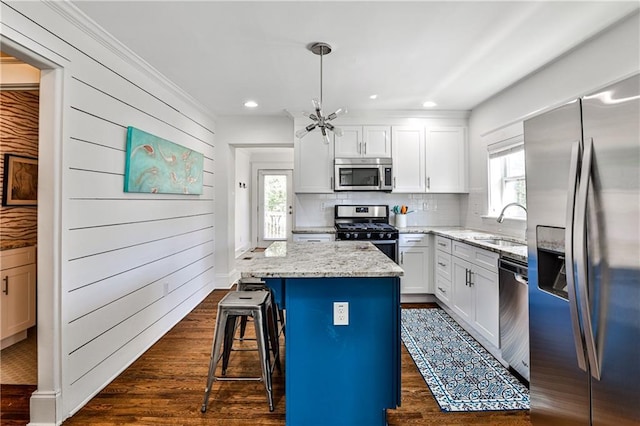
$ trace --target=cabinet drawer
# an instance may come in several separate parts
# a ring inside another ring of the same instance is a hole
[[[292,238],[294,242],[328,242],[334,240],[334,235],[327,233],[325,234],[294,234]]]
[[[451,279],[451,255],[447,253],[437,250],[435,258],[436,265],[436,273],[449,280]]]
[[[482,249],[462,242],[454,241],[452,245],[452,254],[457,257],[468,261],[476,265],[493,270],[497,270],[499,254],[491,251]]]
[[[470,261],[473,257],[473,247],[467,244],[457,241],[453,241],[452,244],[451,251],[452,255],[462,259]]]
[[[496,272],[498,267],[499,254],[494,252],[478,248],[474,248],[472,262],[477,265],[481,266]]]
[[[405,247],[418,246],[427,247],[429,246],[428,241],[428,234],[420,234],[414,233],[408,234],[404,234],[400,233],[399,236],[399,246]]]
[[[5,250],[0,253],[0,269],[2,270],[12,268],[29,264],[35,263],[35,255],[36,253],[35,246],[30,246],[28,247],[19,248],[15,249]]]
[[[436,274],[435,283],[435,291],[436,297],[446,304],[448,306],[450,306],[451,300],[451,282],[440,275]]]
[[[451,253],[451,247],[452,241],[451,239],[440,236],[436,236],[436,248],[439,250],[449,253]]]

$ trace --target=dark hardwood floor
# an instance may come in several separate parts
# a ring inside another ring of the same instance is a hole
[[[285,424],[284,377],[276,372],[273,380],[275,411],[269,412],[263,385],[259,382],[219,382],[214,385],[206,414],[200,413],[207,372],[217,304],[226,291],[216,290],[140,358],[72,417],[65,421],[63,425],[189,425],[260,426]],[[528,411],[457,413],[442,413],[408,353],[403,347],[402,358],[402,407],[388,411],[388,425],[393,426],[432,425],[531,425]],[[260,375],[254,352],[234,352],[227,375],[239,370],[244,375]],[[27,424],[28,410],[24,422],[11,425]],[[409,305],[405,307],[423,307],[427,305]],[[4,404],[3,400],[3,422],[4,426]]]

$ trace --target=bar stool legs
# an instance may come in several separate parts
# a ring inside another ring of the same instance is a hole
[[[277,330],[277,322],[274,304],[272,303],[270,291],[240,291],[228,293],[219,303],[206,387],[201,412],[206,412],[211,389],[215,381],[232,380],[259,380],[264,382],[270,411],[274,410],[272,390],[272,374],[274,367],[281,371]],[[226,377],[227,369],[232,348],[237,317],[251,316],[255,327],[256,341],[262,372],[261,377]],[[215,370],[220,359],[223,360],[221,377],[215,377]],[[274,358],[274,365],[271,364],[270,355],[272,351]]]

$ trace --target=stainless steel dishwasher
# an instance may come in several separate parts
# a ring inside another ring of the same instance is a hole
[[[499,262],[499,317],[500,345],[503,359],[526,380],[530,381],[529,364],[529,329],[527,264],[511,259],[501,258]]]

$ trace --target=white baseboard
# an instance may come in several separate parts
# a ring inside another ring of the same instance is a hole
[[[40,391],[36,390],[31,396],[30,401],[30,421],[27,426],[57,426],[62,424],[62,419],[59,419],[57,414],[56,407],[62,407],[61,394],[59,391]]]
[[[5,338],[0,341],[0,350],[6,348],[27,338],[27,331],[26,329],[13,335],[9,336]]]
[[[240,272],[234,269],[234,270],[226,274],[219,273],[215,275],[215,289],[230,289],[233,285],[240,277]]]
[[[401,303],[427,303],[436,302],[436,297],[432,294],[401,294]]]

